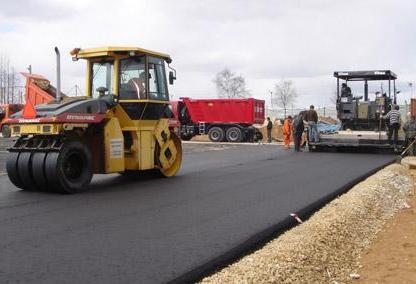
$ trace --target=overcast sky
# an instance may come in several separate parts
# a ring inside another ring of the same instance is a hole
[[[178,79],[171,90],[174,97],[216,97],[216,90],[212,81],[216,73],[226,67],[245,77],[253,97],[270,100],[269,90],[273,90],[276,82],[283,78],[293,80],[298,93],[297,106],[306,106],[312,103],[318,106],[331,105],[330,98],[337,87],[332,71],[342,70],[391,69],[397,74],[401,101],[410,97],[409,81],[416,81],[416,1],[359,0],[339,1],[327,0],[223,1],[211,0],[200,1],[192,0],[161,1],[155,0],[90,0],[76,1],[54,0],[0,0],[0,54],[7,55],[17,70],[24,71],[30,63],[34,73],[45,75],[55,84],[55,61],[53,46],[61,48],[63,91],[68,91],[76,84],[84,85],[85,62],[72,62],[68,52],[74,47],[117,46],[137,46],[168,53],[173,57],[173,66],[178,70]],[[370,93],[379,88],[379,84],[372,84]]]

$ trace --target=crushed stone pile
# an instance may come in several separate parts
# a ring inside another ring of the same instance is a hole
[[[348,282],[357,277],[357,272],[360,267],[359,259],[363,251],[369,246],[376,235],[382,228],[385,221],[393,216],[395,212],[407,205],[406,200],[413,190],[413,181],[407,168],[397,163],[389,166],[355,186],[347,193],[328,204],[314,215],[306,222],[288,231],[259,250],[213,275],[202,280],[202,283],[343,283]]]

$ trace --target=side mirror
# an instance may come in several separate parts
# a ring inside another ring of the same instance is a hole
[[[174,84],[174,80],[176,80],[176,76],[173,71],[170,71],[169,74],[169,84],[172,85]]]

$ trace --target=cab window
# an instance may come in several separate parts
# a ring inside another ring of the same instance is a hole
[[[119,95],[120,99],[137,99],[147,99],[146,89],[147,90],[146,86],[147,82],[145,68],[145,57],[136,57],[134,58],[121,59],[120,64],[120,78]]]
[[[113,66],[113,62],[94,62],[92,66],[92,84],[91,89],[92,97],[97,98],[99,97],[99,92],[96,90],[101,87],[102,87],[106,88],[108,92],[112,91],[112,87]]]
[[[166,86],[166,78],[165,74],[164,63],[162,59],[151,57],[149,57],[149,63],[148,67],[149,73],[149,99],[156,100],[169,100],[168,94]]]

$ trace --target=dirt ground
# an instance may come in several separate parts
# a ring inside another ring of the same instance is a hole
[[[399,212],[396,217],[388,221],[384,230],[382,230],[368,252],[363,255],[361,262],[362,268],[360,272],[360,280],[356,283],[416,283],[416,197],[414,194],[408,204],[411,208],[406,208]]]

